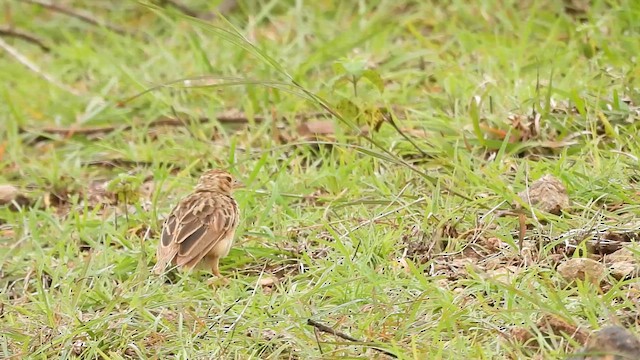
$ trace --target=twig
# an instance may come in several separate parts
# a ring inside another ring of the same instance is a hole
[[[4,28],[0,28],[0,36],[12,37],[20,39],[38,46],[42,50],[46,52],[50,52],[50,47],[44,44],[44,42],[40,40],[35,36],[25,32],[13,29],[6,27],[2,27]]]
[[[117,130],[124,131],[133,129],[134,125],[126,125],[122,126],[105,126],[77,128],[71,127],[67,128],[55,127],[47,127],[39,129],[20,129],[21,132],[27,132],[63,135],[70,136],[77,134],[88,136],[113,132]],[[220,115],[215,118],[201,117],[193,121],[202,124],[217,121],[224,124],[242,124],[250,122],[250,118],[240,113],[234,114],[226,114]],[[177,118],[163,116],[153,121],[147,125],[141,125],[150,128],[164,126],[184,126],[187,121]],[[297,119],[306,119],[315,117],[328,116],[326,113],[309,113],[305,114],[299,114],[294,117]],[[257,123],[265,121],[268,118],[264,116],[254,116],[252,119]]]
[[[311,319],[307,319],[307,324],[322,332],[328,333],[338,337],[352,342],[361,343],[365,343],[365,342],[346,334]],[[384,349],[373,346],[371,346],[372,349],[385,354],[393,358],[397,358],[398,356],[391,352]]]
[[[226,15],[233,11],[237,6],[237,0],[223,0],[218,6],[216,11],[223,15]]]
[[[159,3],[160,6],[165,7],[168,5],[173,7],[185,15],[204,20],[211,20],[215,18],[218,14],[225,16],[232,12],[237,6],[237,0],[222,0],[217,7],[215,12],[210,12],[200,13],[192,9],[180,2],[176,0],[160,0]]]
[[[185,5],[177,1],[173,0],[161,0],[159,5],[165,7],[163,6],[169,5],[188,16],[199,18],[200,17],[198,13]]]
[[[82,166],[92,166],[96,167],[113,168],[143,167],[149,167],[154,163],[147,161],[142,161],[132,160],[120,158],[114,158],[112,159],[107,159],[93,160],[82,162]]]
[[[78,19],[84,22],[89,24],[106,28],[118,34],[123,35],[134,35],[127,31],[116,26],[108,23],[106,21],[94,18],[86,13],[82,13],[74,9],[68,8],[58,4],[55,4],[52,2],[40,0],[20,0],[20,1],[44,7],[52,11],[61,13]]]
[[[8,53],[12,56],[19,62],[26,67],[41,77],[48,82],[63,90],[64,90],[71,94],[78,96],[81,94],[73,89],[57,81],[54,77],[47,73],[41,70],[37,65],[32,62],[25,56],[16,49],[11,46],[4,41],[0,37],[0,48],[4,49]]]
[[[324,353],[322,349],[321,343],[318,334],[318,330],[315,326],[314,329],[314,336],[316,340],[318,348],[319,351],[322,356]]]
[[[338,331],[314,320],[310,319],[307,320],[307,325],[308,325],[312,326],[320,331],[331,334],[340,338],[354,342],[364,342],[360,340]]]

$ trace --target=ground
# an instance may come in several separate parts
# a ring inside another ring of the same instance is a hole
[[[31,0],[9,0],[4,3],[0,26],[0,186],[0,334],[0,358],[201,359],[427,358],[510,359],[562,359],[584,348],[592,332],[615,324],[637,334],[640,327],[636,237],[640,234],[638,176],[640,1],[386,1],[239,1],[216,17],[215,1],[104,2],[60,1],[52,8]],[[190,192],[201,172],[210,168],[226,168],[247,186],[235,193],[243,216],[233,249],[220,265],[229,282],[211,282],[206,271],[151,274],[163,220],[180,198]]]

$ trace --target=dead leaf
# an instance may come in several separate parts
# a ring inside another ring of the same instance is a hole
[[[492,253],[494,253],[500,251],[508,245],[500,240],[499,238],[495,237],[491,237],[487,238],[481,237],[479,240],[479,245],[483,246],[486,250]]]
[[[569,336],[579,343],[584,344],[588,337],[588,332],[570,323],[565,320],[554,315],[545,314],[536,322],[536,326],[542,334],[546,337],[553,335],[558,336]],[[513,327],[510,332],[510,336],[512,340],[518,343],[525,344],[535,347],[540,346],[533,331],[523,327]]]
[[[583,344],[587,341],[588,335],[587,331],[576,326],[572,324],[561,318],[554,315],[546,314],[539,320],[537,324],[541,331],[543,331],[549,334],[561,335],[563,333],[570,336],[579,343]]]
[[[510,330],[509,334],[511,339],[515,342],[520,344],[524,344],[530,341],[534,342],[530,344],[532,345],[537,345],[537,341],[534,339],[534,335],[528,330],[522,327],[515,327],[511,329]]]
[[[549,174],[547,174],[532,183],[528,189],[526,189],[518,194],[522,200],[524,202],[531,205],[537,209],[546,212],[558,215],[566,208],[569,206],[569,200],[566,189],[560,180]],[[516,204],[516,208],[520,208],[520,204]]]
[[[594,260],[586,258],[572,258],[560,264],[557,269],[558,273],[569,282],[573,282],[576,280],[580,280],[584,281],[587,280],[595,284],[599,284],[604,277],[605,273],[604,265]]]
[[[512,129],[515,130],[510,140],[513,143],[518,142],[522,142],[530,140],[537,138],[540,134],[540,123],[541,115],[538,113],[534,113],[531,115],[513,114],[508,117],[509,122],[510,121]]]
[[[429,261],[432,257],[433,253],[439,251],[441,237],[439,235],[432,237],[427,236],[421,229],[419,226],[412,226],[407,233],[402,236],[402,241],[405,247],[405,252],[404,256],[416,263],[423,264]]]

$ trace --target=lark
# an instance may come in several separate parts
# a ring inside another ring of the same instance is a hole
[[[237,203],[232,196],[233,190],[243,185],[235,180],[228,172],[216,169],[205,172],[200,178],[193,192],[180,201],[165,221],[160,242],[157,249],[157,262],[153,270],[157,274],[162,274],[169,263],[182,269],[192,269],[198,265],[209,269],[218,278],[224,279],[219,270],[219,261],[228,254],[232,246],[240,215]]]

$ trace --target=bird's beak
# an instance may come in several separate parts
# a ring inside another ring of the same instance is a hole
[[[232,185],[234,189],[243,188],[245,187],[244,183],[243,183],[240,181],[234,179],[233,183]]]

